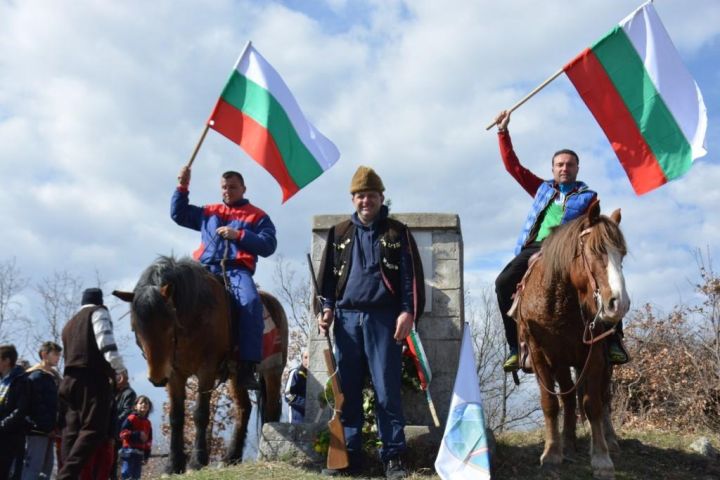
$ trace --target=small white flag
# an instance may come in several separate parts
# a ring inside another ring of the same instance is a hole
[[[435,463],[435,468],[439,476],[444,480],[477,480],[490,479],[490,458],[486,434],[485,417],[482,405],[478,376],[476,371],[474,351],[470,335],[470,327],[466,322],[461,346],[459,362],[450,409],[442,442]]]

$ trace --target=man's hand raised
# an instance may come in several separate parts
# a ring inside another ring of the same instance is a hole
[[[177,178],[178,180],[178,184],[182,187],[187,188],[189,185],[191,177],[191,168],[186,165],[181,168]]]
[[[510,112],[506,110],[502,110],[497,116],[495,120],[496,124],[498,128],[498,132],[502,132],[506,131],[510,120]]]

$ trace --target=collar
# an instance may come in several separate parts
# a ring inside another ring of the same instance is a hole
[[[237,201],[231,204],[229,204],[225,202],[223,202],[226,206],[233,207],[241,207],[248,204],[249,202],[250,201],[246,198],[244,198],[242,199]]]
[[[380,210],[374,221],[369,224],[363,224],[358,215],[357,212],[354,212],[351,217],[352,222],[357,226],[366,229],[375,229],[379,222],[387,218],[389,214],[389,210],[386,205],[382,205]]]

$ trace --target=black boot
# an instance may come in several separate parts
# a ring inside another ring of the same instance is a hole
[[[407,478],[408,474],[399,456],[389,459],[385,464],[385,473],[386,479],[402,479]]]
[[[248,390],[260,390],[260,385],[256,377],[255,370],[256,363],[245,361],[239,361],[237,368],[237,377],[238,387]]]

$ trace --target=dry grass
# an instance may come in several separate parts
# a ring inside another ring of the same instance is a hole
[[[612,456],[615,463],[617,480],[678,480],[682,479],[707,480],[720,478],[720,463],[717,459],[711,460],[689,451],[688,447],[699,435],[694,435],[654,430],[619,431],[621,452]],[[566,480],[591,479],[588,438],[586,432],[581,432],[577,451],[558,469],[540,469],[539,462],[543,441],[541,431],[528,432],[513,432],[499,435],[497,439],[497,452],[494,458],[494,478],[504,480],[520,479],[525,480],[543,479]],[[289,480],[317,480],[327,478],[319,475],[319,467],[312,469],[303,468],[280,462],[258,462],[222,469],[210,468],[180,476],[173,476],[168,478],[182,480],[266,479]],[[422,471],[413,473],[412,480],[436,480],[440,478],[431,471]],[[716,449],[720,449],[720,436],[709,432],[708,436]],[[158,475],[148,475],[143,478],[158,478]]]

